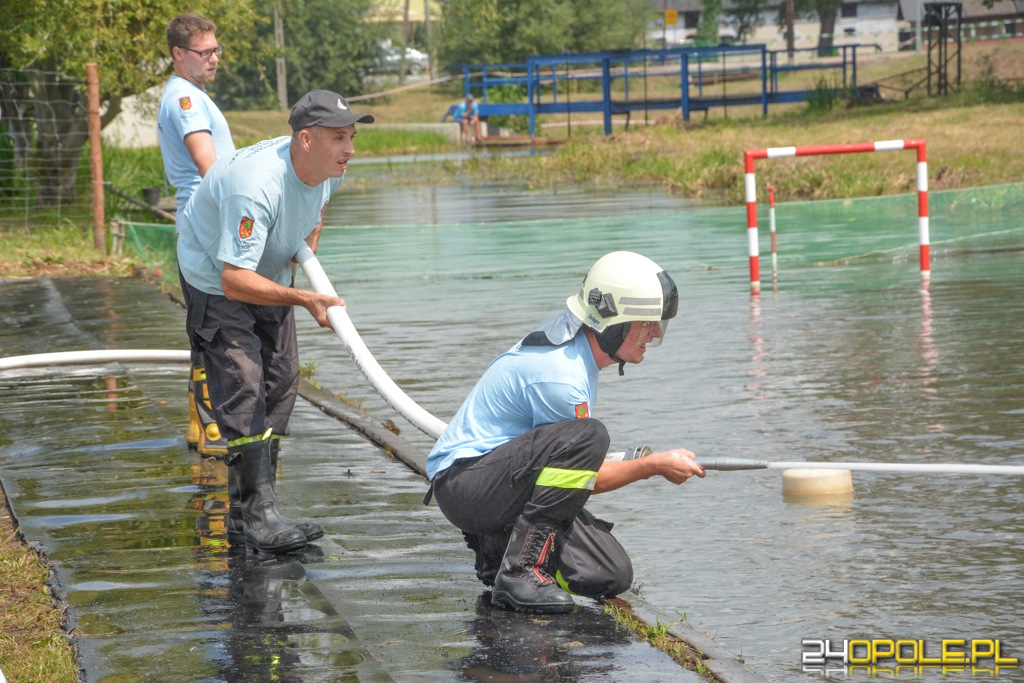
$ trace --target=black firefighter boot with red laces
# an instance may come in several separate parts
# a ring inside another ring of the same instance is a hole
[[[245,444],[232,447],[225,460],[232,470],[238,486],[238,493],[243,523],[243,535],[247,550],[271,553],[284,553],[304,547],[308,543],[305,534],[294,525],[285,522],[277,509],[274,487],[274,475],[271,465],[271,444],[269,439],[262,439]]]
[[[572,597],[561,589],[545,568],[549,553],[553,551],[556,528],[551,525],[536,525],[519,516],[515,523],[499,570],[495,578],[491,598],[493,605],[519,612],[546,613],[565,613],[573,610],[574,604]]]

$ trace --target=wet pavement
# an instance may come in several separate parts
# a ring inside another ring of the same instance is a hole
[[[86,681],[704,681],[706,677],[684,669],[604,613],[602,606],[582,598],[571,616],[532,617],[493,610],[473,574],[471,554],[435,506],[421,505],[427,482],[416,470],[414,449],[407,465],[358,433],[384,431],[343,404],[307,386],[294,412],[291,436],[283,444],[278,496],[286,513],[313,518],[325,528],[325,537],[300,554],[268,559],[234,551],[225,541],[226,475],[222,464],[200,458],[186,448],[185,370],[180,364],[116,365],[38,369],[0,372],[0,479],[25,539],[42,544],[58,575]],[[143,279],[84,279],[0,281],[0,356],[114,348],[183,349],[183,310]],[[631,599],[635,613],[652,624],[668,625],[704,650],[723,681],[761,681],[708,640],[650,606]],[[391,435],[392,451],[403,449],[400,437]]]

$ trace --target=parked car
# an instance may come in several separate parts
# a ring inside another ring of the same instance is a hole
[[[378,73],[398,73],[401,68],[402,56],[401,47],[389,47],[384,49],[384,54],[378,61],[374,71]],[[407,74],[414,75],[422,74],[428,69],[429,59],[425,53],[412,48],[405,48],[405,70]]]

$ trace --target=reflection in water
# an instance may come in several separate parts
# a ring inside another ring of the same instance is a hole
[[[930,282],[926,282],[920,289],[921,304],[920,329],[918,340],[918,350],[921,360],[918,373],[922,379],[921,390],[925,397],[933,396],[937,393],[936,378],[933,374],[940,359],[940,355],[933,338],[933,327]],[[941,425],[930,425],[929,430],[934,431],[941,431]]]
[[[285,610],[286,584],[294,584],[305,578],[305,570],[299,561],[286,555],[267,557],[247,554],[243,550],[231,553],[229,559],[229,588],[230,630],[225,647],[232,656],[232,667],[226,672],[226,680],[238,682],[296,680],[294,673],[298,666],[300,651],[288,643],[288,631],[282,629],[287,623],[287,614]]]
[[[226,567],[226,552],[229,547],[226,537],[226,517],[228,510],[227,475],[226,466],[220,458],[202,456],[190,450],[189,454],[192,459],[191,469],[194,492],[187,502],[186,507],[198,513],[195,517],[196,547],[197,562],[201,564],[206,571],[223,571]]]
[[[476,604],[476,618],[471,622],[470,631],[476,642],[472,654],[453,663],[453,667],[470,681],[533,682],[573,680],[578,673],[569,654],[567,643],[575,643],[576,637],[570,626],[573,622],[568,618],[540,619],[493,609],[490,600],[490,590],[481,595]]]
[[[193,461],[191,470],[195,489],[186,506],[198,513],[195,517],[197,542],[195,546],[196,578],[207,614],[223,620],[222,656],[217,658],[220,670],[219,679],[229,683],[296,682],[308,680],[303,671],[343,671],[360,668],[366,660],[365,655],[350,646],[356,638],[349,628],[337,619],[338,614],[309,582],[305,566],[323,561],[323,551],[314,543],[294,553],[277,555],[247,553],[243,544],[229,545],[226,536],[226,515],[228,510],[227,469],[221,458],[200,456],[190,451]]]
[[[595,639],[606,646],[610,641],[628,645],[630,639],[627,629],[618,629],[613,621],[602,615],[600,606],[580,605],[570,614],[553,616],[534,616],[506,611],[492,606],[489,591],[484,591],[475,603],[475,617],[469,624],[468,634],[473,637],[473,649],[468,655],[452,662],[452,668],[469,681],[507,683],[590,680],[622,680],[624,673],[611,658],[603,660],[594,656],[589,646]]]

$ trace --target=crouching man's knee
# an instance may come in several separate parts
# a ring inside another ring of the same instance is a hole
[[[633,579],[633,572],[631,562],[627,556],[624,562],[615,567],[604,567],[593,573],[582,575],[578,573],[566,578],[560,567],[556,572],[555,577],[561,587],[573,594],[592,598],[613,597],[625,592],[631,587]]]
[[[556,567],[555,578],[564,589],[574,594],[593,598],[614,596],[623,593],[631,587],[633,580],[633,570],[631,560],[623,547],[610,533],[612,525],[595,517],[584,509],[574,522],[570,529],[556,537]]]

